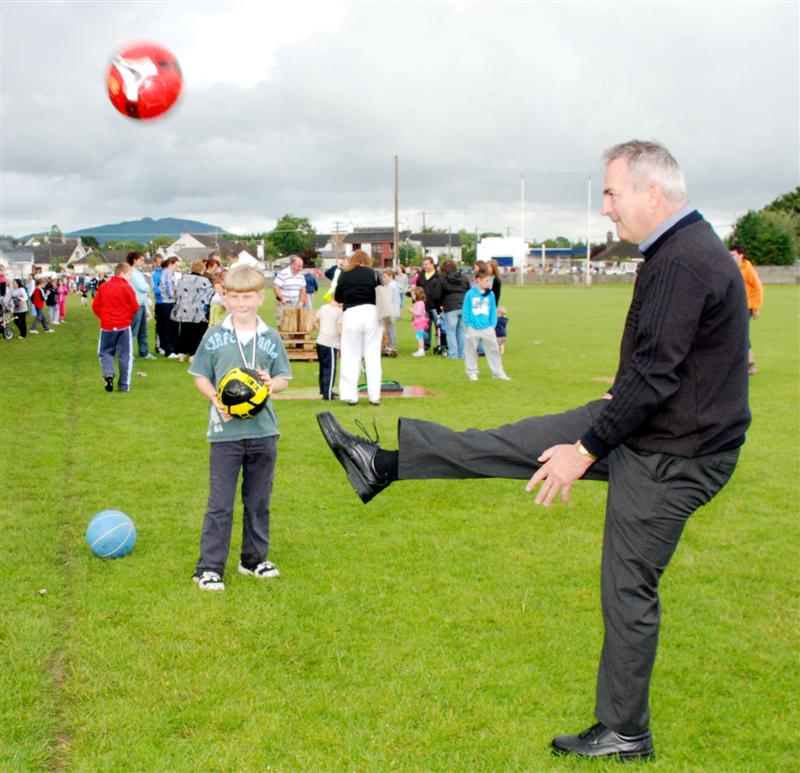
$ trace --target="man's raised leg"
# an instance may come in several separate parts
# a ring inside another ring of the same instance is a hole
[[[398,451],[387,451],[371,440],[354,435],[343,429],[330,412],[316,414],[321,430],[329,446],[347,473],[349,479],[364,503],[395,481],[411,479],[530,478],[539,467],[537,459],[543,451],[553,445],[576,442],[590,426],[605,403],[602,399],[565,413],[531,418],[490,430],[469,430],[458,432],[436,423],[404,418],[399,419]],[[593,464],[585,478],[596,480],[607,480],[607,466],[602,460]]]

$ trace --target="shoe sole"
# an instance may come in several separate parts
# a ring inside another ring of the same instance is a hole
[[[580,753],[570,749],[564,749],[551,744],[551,751],[552,755],[562,757],[564,756],[577,757],[584,759],[616,759],[621,762],[637,760],[647,761],[656,759],[654,750],[629,752],[616,752],[609,754],[599,754],[593,755]]]
[[[317,413],[318,424],[327,443],[341,465],[344,469],[351,484],[359,497],[364,504],[368,503],[372,497],[369,486],[360,474],[357,468],[347,455],[336,439],[338,431],[335,425],[335,419],[330,412]]]
[[[205,586],[200,583],[199,578],[192,577],[193,581],[197,586],[199,590],[206,592],[223,592],[225,589],[223,584],[222,587],[211,587]]]
[[[256,574],[252,571],[239,564],[238,571],[241,575],[252,576],[258,579],[271,579],[279,577],[280,575],[279,571],[275,568],[274,572],[270,572],[266,574]]]

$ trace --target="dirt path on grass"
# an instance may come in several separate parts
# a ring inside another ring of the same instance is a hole
[[[81,487],[78,478],[78,467],[80,459],[79,443],[71,442],[68,446],[65,462],[60,531],[62,538],[60,549],[64,579],[64,596],[61,615],[55,630],[57,643],[49,662],[50,677],[54,694],[54,733],[49,745],[50,755],[46,770],[56,773],[67,770],[70,744],[69,717],[70,697],[67,689],[69,665],[67,649],[73,630],[75,598],[73,581],[76,539],[75,526],[69,515],[81,507],[79,502]],[[75,353],[70,360],[67,393],[76,396],[71,405],[71,412],[67,420],[74,438],[80,437],[80,427],[83,416],[79,396],[81,367],[85,348],[91,345],[86,324],[76,324],[71,328],[68,321],[66,326],[59,328],[58,333],[66,333],[64,345]]]

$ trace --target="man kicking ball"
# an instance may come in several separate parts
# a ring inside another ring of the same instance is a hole
[[[747,307],[740,273],[711,227],[689,203],[683,173],[668,149],[655,142],[632,141],[612,147],[604,154],[605,174],[602,212],[615,223],[619,237],[638,244],[645,257],[638,276],[622,337],[619,366],[611,390],[603,398],[562,414],[529,418],[491,430],[456,432],[432,422],[399,419],[397,452],[345,432],[330,413],[317,414],[322,433],[364,503],[396,481],[409,479],[528,478],[527,491],[536,491],[535,503],[548,506],[559,493],[566,503],[571,485],[580,478],[608,481],[601,583],[605,633],[597,679],[595,713],[596,723],[580,734],[558,736],[551,741],[554,753],[588,757],[651,758],[655,754],[650,728],[649,685],[656,652],[660,619],[658,586],[690,515],[722,489],[732,475],[750,420],[747,396]]]

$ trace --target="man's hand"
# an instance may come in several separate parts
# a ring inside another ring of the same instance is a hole
[[[592,458],[579,453],[577,445],[561,444],[547,448],[537,460],[543,464],[539,470],[535,473],[526,486],[526,492],[532,492],[537,484],[541,483],[541,487],[535,498],[535,503],[549,506],[560,490],[563,501],[568,502],[569,491],[573,483],[584,475],[593,462]]]

